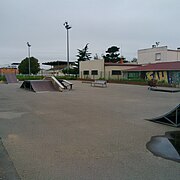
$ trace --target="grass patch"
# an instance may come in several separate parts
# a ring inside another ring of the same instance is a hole
[[[6,81],[5,76],[0,76],[0,81]]]

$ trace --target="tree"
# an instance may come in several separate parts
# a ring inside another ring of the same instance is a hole
[[[120,54],[121,53],[118,53],[120,48],[117,47],[117,46],[113,46],[107,49],[109,50],[106,51],[106,55],[103,55],[103,57],[105,61],[106,62],[110,62],[115,63],[119,61],[120,61],[120,56],[119,58]]]
[[[30,57],[30,70],[31,74],[37,74],[39,72],[40,68],[40,66],[38,62],[38,59],[34,58],[35,57]],[[25,59],[21,61],[21,64],[20,62],[18,69],[19,67],[19,72],[22,74],[29,74],[29,59],[27,56]]]
[[[86,45],[82,50],[78,49],[78,56],[77,54],[78,59],[76,60],[80,61],[84,61],[92,59],[91,58],[91,53],[88,52],[88,42]]]
[[[76,55],[77,57],[77,61],[75,61],[73,66],[74,72],[77,72],[75,73],[79,74],[79,62],[82,61],[86,61],[91,59],[91,53],[88,52],[88,42],[82,50],[80,49],[78,49],[78,55]]]

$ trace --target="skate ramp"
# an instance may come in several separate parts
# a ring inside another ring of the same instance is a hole
[[[51,80],[56,88],[57,88],[61,91],[68,90],[72,90],[73,83],[70,82],[66,80],[62,79],[57,79],[56,77],[52,76],[48,77],[45,77],[45,80]]]
[[[150,87],[149,90],[153,91],[166,92],[173,93],[180,92],[180,89],[179,88],[175,88],[161,87],[157,87],[153,88],[155,87]]]
[[[58,91],[58,89],[53,85],[52,81],[48,80],[25,80],[21,86],[21,88],[27,89],[35,92],[39,92],[52,91]]]
[[[18,83],[18,81],[15,74],[5,74],[5,78],[7,83]]]
[[[169,131],[171,132],[166,132],[165,135],[155,136],[151,137],[150,141],[146,144],[147,149],[151,152],[156,156],[171,160],[175,161],[180,163],[180,131]]]
[[[64,85],[60,82],[53,76],[51,76],[51,80],[56,88],[57,88],[61,91],[63,91],[65,89]]]
[[[175,127],[179,127],[180,125],[180,104],[177,106],[169,112],[161,116],[155,118],[149,119],[147,119],[147,120],[155,122],[160,123],[167,125],[173,126]]]

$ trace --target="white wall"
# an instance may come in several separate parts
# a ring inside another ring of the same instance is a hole
[[[80,78],[87,79],[85,78],[95,79],[104,78],[104,61],[102,58],[101,60],[97,60],[83,61],[80,62],[79,70]],[[97,70],[98,71],[98,75],[93,75],[90,73],[94,70]],[[89,71],[89,75],[84,75],[83,71],[84,72],[85,71]]]
[[[167,46],[163,46],[165,47],[160,47],[145,49],[138,50],[138,63],[140,64],[144,64],[163,61],[167,61]],[[161,59],[162,60],[158,61],[155,59],[156,55],[156,53],[160,53],[161,55]]]
[[[93,60],[89,61],[81,61],[80,64],[80,78],[85,79],[97,79],[104,78],[108,80],[109,79],[119,79],[123,78],[123,70],[131,69],[136,67],[136,65],[132,64],[117,64],[113,65],[113,63],[112,63],[108,65],[108,62],[107,64],[105,63],[104,65],[104,60]],[[114,75],[113,76],[112,71],[121,71],[121,74],[119,75]],[[92,71],[94,70],[96,70],[98,71],[98,75],[92,75]],[[89,73],[87,76],[86,74],[85,76],[84,71],[88,71]]]
[[[172,60],[180,60],[180,51],[174,50],[168,50],[167,57],[167,59]]]
[[[153,63],[160,62],[175,61],[180,60],[180,50],[171,50],[166,47],[168,46],[164,46],[162,47],[157,47],[146,49],[144,49],[138,50],[138,63],[141,64]],[[156,54],[160,54],[157,56],[161,58],[160,59],[156,59]]]
[[[120,64],[118,65],[112,66],[114,65],[109,66],[105,66],[105,79],[108,79],[106,80],[111,79],[118,80],[124,77],[124,75],[123,71],[129,69],[134,68],[137,66],[133,65]],[[112,75],[112,71],[114,70],[118,70],[121,71],[121,75]]]

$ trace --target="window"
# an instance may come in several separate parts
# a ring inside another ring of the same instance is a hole
[[[128,72],[128,78],[131,79],[136,79],[140,78],[140,76],[139,72]],[[143,73],[142,72],[142,74],[143,74]]]
[[[89,71],[88,70],[84,70],[86,71],[83,71],[83,75],[89,75]]]
[[[155,60],[157,61],[161,60],[161,53],[156,53],[155,56]]]
[[[121,75],[122,74],[120,70],[112,70],[112,75]]]
[[[98,70],[92,70],[91,73],[91,75],[98,75]]]

